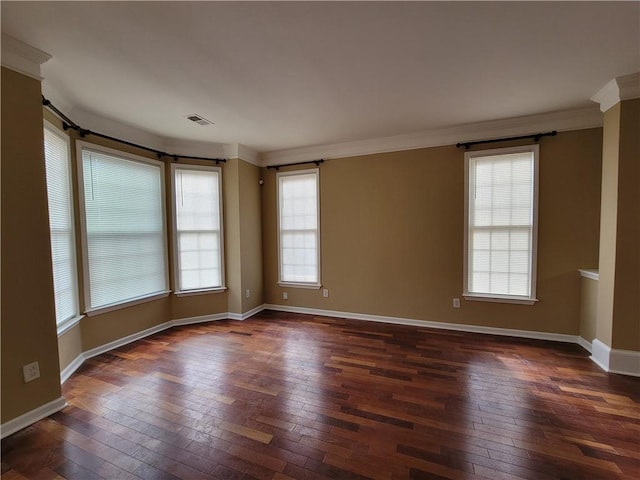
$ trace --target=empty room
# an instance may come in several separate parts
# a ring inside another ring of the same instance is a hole
[[[115,2],[1,1],[1,479],[399,480],[404,479],[638,479],[640,470],[640,2],[322,2]]]

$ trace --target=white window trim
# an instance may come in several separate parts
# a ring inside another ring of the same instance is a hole
[[[306,283],[295,282],[277,281],[278,285],[284,287],[288,287],[306,289],[313,289],[317,290],[321,288],[323,284],[319,283],[310,283],[312,282]]]
[[[276,172],[276,195],[277,217],[277,240],[278,262],[278,286],[307,289],[319,289],[322,287],[321,278],[321,249],[320,240],[321,242],[320,219],[320,193],[319,168],[311,168],[313,169],[294,170],[286,172]],[[315,174],[317,199],[316,205],[317,215],[316,244],[317,246],[316,251],[318,271],[318,275],[317,282],[290,282],[282,280],[282,257],[280,241],[281,237],[280,202],[280,187],[279,178],[286,176],[292,176],[305,175],[308,174]]]
[[[71,241],[74,254],[73,259],[73,266],[75,274],[73,280],[73,287],[75,290],[76,315],[60,322],[56,322],[58,337],[70,329],[77,325],[84,316],[80,314],[79,297],[78,272],[76,232],[75,223],[76,218],[75,216],[73,184],[73,176],[72,174],[73,168],[71,160],[71,142],[69,136],[63,132],[48,120],[44,119],[43,123],[44,128],[64,141],[67,146],[68,159],[69,179],[71,206],[70,204],[72,218],[71,233]]]
[[[57,336],[59,337],[76,326],[86,315],[79,315],[74,317],[73,317],[61,322],[57,326]]]
[[[179,297],[197,295],[211,293],[220,293],[226,291],[225,258],[224,242],[223,191],[222,169],[217,166],[194,165],[182,164],[171,164],[171,201],[172,223],[173,255],[173,278],[174,294]],[[184,169],[198,171],[213,171],[218,173],[219,213],[220,246],[221,286],[201,289],[179,290],[179,270],[178,245],[176,199],[175,174],[176,169]]]
[[[168,244],[167,239],[165,166],[164,162],[151,159],[76,139],[76,150],[78,181],[79,209],[81,229],[81,239],[82,249],[85,314],[89,317],[139,304],[165,297],[171,292],[169,288]],[[165,276],[165,289],[162,291],[112,304],[94,308],[90,308],[91,302],[90,293],[88,255],[88,243],[86,229],[86,217],[84,191],[83,161],[82,157],[83,149],[116,156],[128,160],[160,167],[161,195],[163,226],[163,241]]]
[[[538,219],[539,177],[539,144],[527,145],[487,150],[480,150],[465,153],[464,206],[464,230],[463,296],[466,300],[528,305],[534,305],[538,300],[536,296],[537,270]],[[532,152],[534,157],[533,190],[533,204],[532,247],[530,271],[531,275],[531,289],[530,296],[522,296],[491,294],[482,294],[468,291],[469,279],[468,280],[469,242],[469,168],[471,158],[478,156],[483,156],[518,153]]]
[[[213,288],[188,290],[182,291],[174,291],[174,295],[178,297],[196,296],[198,295],[211,294],[224,293],[228,288],[223,286],[224,287],[219,287]]]

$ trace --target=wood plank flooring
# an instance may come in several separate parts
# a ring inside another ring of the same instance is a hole
[[[640,478],[640,379],[604,373],[589,360],[587,352],[573,345],[265,311],[244,322],[226,321],[173,328],[89,360],[62,386],[68,408],[2,440],[2,479],[257,479],[261,480],[318,479],[599,479]]]

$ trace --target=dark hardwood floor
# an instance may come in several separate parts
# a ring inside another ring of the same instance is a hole
[[[88,360],[62,387],[68,408],[2,440],[2,479],[247,479],[539,479],[640,479],[640,379],[604,373],[589,360],[587,352],[575,345],[271,312],[264,312],[244,322],[227,321],[174,328]]]

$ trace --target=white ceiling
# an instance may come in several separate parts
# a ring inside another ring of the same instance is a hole
[[[42,67],[45,91],[55,91],[70,110],[88,112],[169,139],[246,145],[257,151],[264,152],[390,136],[478,122],[593,106],[589,99],[612,78],[640,71],[640,2],[96,2],[1,2],[2,32],[53,55]],[[183,116],[198,113],[216,124],[203,127],[188,121]]]

